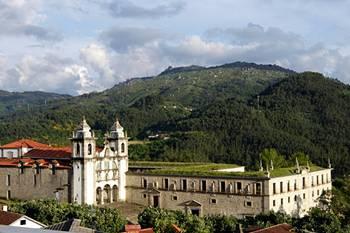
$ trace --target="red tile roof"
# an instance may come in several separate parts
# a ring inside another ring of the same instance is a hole
[[[41,168],[49,168],[50,166],[50,164],[54,163],[56,164],[56,168],[61,169],[67,169],[71,168],[70,161],[62,160],[58,162],[59,161],[52,161],[43,159],[39,159],[35,160],[30,158],[20,158],[22,159],[16,158],[11,159],[5,158],[0,158],[0,167],[18,167],[20,163],[21,162],[22,162],[24,167],[33,167],[34,164],[38,163]]]
[[[27,139],[23,139],[19,140],[6,144],[2,146],[0,146],[0,149],[9,149],[26,148],[50,148],[50,146],[49,145],[40,143],[33,140]]]
[[[4,211],[0,211],[0,225],[9,225],[11,224],[23,216],[24,215],[16,213]]]
[[[71,159],[71,153],[72,155],[71,148],[69,147],[65,147],[63,148],[59,148],[39,149],[33,149],[28,152],[23,156],[26,157],[34,159],[58,159],[56,160],[65,159]]]
[[[291,225],[284,223],[276,225],[266,228],[254,231],[249,232],[251,233],[290,233],[293,227]]]

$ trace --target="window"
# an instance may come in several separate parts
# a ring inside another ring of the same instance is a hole
[[[283,193],[283,182],[280,182],[280,193]]]
[[[20,225],[26,225],[26,220],[20,220]]]
[[[314,186],[314,176],[312,176],[311,179],[312,186]]]
[[[319,176],[317,174],[316,179],[316,184],[319,185]]]
[[[91,155],[92,153],[92,145],[90,144],[88,144],[88,155]]]
[[[8,200],[11,199],[11,191],[9,189],[7,192],[7,198]]]
[[[80,156],[80,146],[78,143],[76,146],[76,155],[79,156]]]
[[[11,185],[10,179],[10,175],[8,174],[6,178],[6,185],[9,186]]]
[[[303,189],[307,188],[306,187],[306,178],[304,176],[302,179],[303,185]]]
[[[290,189],[290,181],[288,181],[287,184],[287,190],[289,193]]]
[[[179,200],[178,199],[177,196],[173,195],[175,196],[172,196],[172,200],[175,201]]]
[[[252,207],[252,202],[251,201],[247,201],[246,204],[247,207]]]
[[[206,192],[207,188],[206,187],[206,182],[207,181],[203,180],[201,182],[201,191]]]
[[[276,194],[276,183],[273,183],[273,194]]]
[[[281,198],[281,205],[283,205],[283,198]]]
[[[319,196],[319,190],[317,190],[317,196]]]
[[[312,197],[314,197],[314,191],[312,191]]]
[[[294,200],[296,203],[297,199],[297,195],[294,196]]]
[[[304,192],[303,194],[303,199],[307,198],[306,197],[306,194]]]
[[[5,154],[7,154],[7,158],[13,159],[12,158],[14,157],[14,153],[15,152],[9,151]]]
[[[143,194],[143,198],[147,198],[147,195],[145,194]]]
[[[321,181],[323,185],[324,183],[324,175],[322,173],[321,177]]]
[[[242,189],[242,183],[241,182],[237,182],[237,190],[239,193]]]
[[[220,190],[223,194],[226,190],[226,186],[225,181],[221,181],[220,184]]]
[[[164,180],[164,189],[169,189],[169,180],[170,179],[166,178]]]
[[[37,185],[37,181],[35,173],[33,176],[33,185],[36,186]]]
[[[288,197],[288,203],[290,203],[290,197]]]
[[[121,153],[124,153],[125,151],[125,144],[123,142],[121,145]]]
[[[261,195],[261,183],[256,183],[256,195]]]
[[[51,167],[52,173],[54,176],[56,173],[56,165],[52,164],[52,169]]]
[[[273,206],[276,206],[276,203],[274,199],[273,202]]]
[[[186,191],[187,189],[187,180],[183,179],[185,180],[182,180],[182,190]]]
[[[294,190],[297,190],[297,180],[295,180],[294,183]]]
[[[215,199],[211,199],[211,204],[217,204],[217,200]]]
[[[147,188],[147,180],[145,179],[143,179],[143,187],[146,188]]]

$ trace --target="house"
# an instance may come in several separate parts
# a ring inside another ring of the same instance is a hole
[[[16,227],[35,228],[41,228],[45,227],[45,225],[33,219],[28,217],[25,215],[11,212],[5,211],[0,211],[0,225],[4,225]]]

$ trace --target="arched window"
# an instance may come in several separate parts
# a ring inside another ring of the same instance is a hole
[[[90,144],[88,144],[88,155],[91,155],[92,153],[92,145]]]
[[[124,153],[125,151],[125,144],[123,142],[121,145],[121,153]]]
[[[80,146],[81,145],[77,144],[76,149],[76,155],[80,156],[78,155],[80,155]]]

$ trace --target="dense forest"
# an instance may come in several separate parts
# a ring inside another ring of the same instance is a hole
[[[273,65],[261,65],[238,62],[221,66],[207,68],[196,66],[174,68],[170,67],[158,76],[132,79],[99,93],[92,93],[74,97],[66,96],[40,104],[18,106],[15,111],[4,111],[0,109],[0,132],[2,136],[0,142],[4,143],[17,138],[29,137],[40,141],[58,145],[69,144],[69,136],[84,114],[87,118],[89,123],[98,132],[100,145],[103,141],[103,134],[107,131],[116,115],[120,118],[122,123],[132,140],[143,141],[130,146],[130,159],[145,160],[184,161],[208,161],[245,164],[252,167],[256,165],[260,152],[266,148],[275,148],[287,159],[297,152],[305,152],[315,164],[325,165],[330,157],[337,174],[345,174],[350,167],[350,162],[347,158],[350,154],[350,87],[340,82],[312,72],[298,73]],[[160,135],[157,140],[148,140],[150,136]]]

